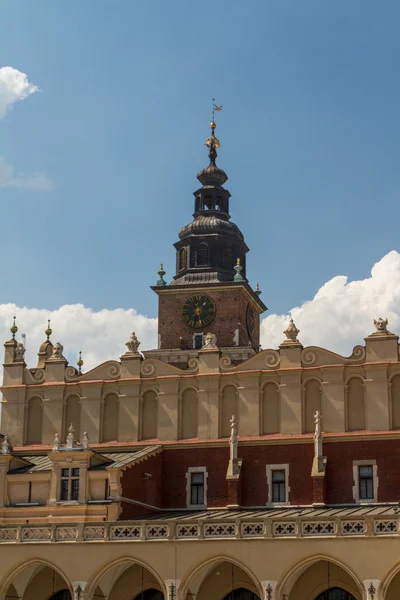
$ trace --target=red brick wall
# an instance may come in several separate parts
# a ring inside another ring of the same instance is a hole
[[[313,456],[313,444],[308,443],[247,446],[239,446],[239,456],[243,461],[238,491],[242,506],[265,506],[268,498],[266,464],[289,464],[290,504],[311,504],[316,501],[321,502],[323,497],[323,486],[326,485],[326,503],[331,504],[353,503],[353,460],[377,460],[379,482],[378,502],[396,502],[400,500],[400,440],[383,440],[332,442],[324,443],[324,453],[327,457],[326,482],[321,478],[316,485],[311,475]],[[227,447],[211,447],[165,449],[163,453],[125,471],[122,479],[123,495],[150,504],[164,508],[186,508],[186,477],[189,467],[203,466],[207,468],[207,502],[209,507],[224,507],[233,501],[235,495],[233,487],[229,491],[226,477],[229,459],[229,451]],[[145,510],[131,505],[123,505],[123,518],[137,514],[144,514]],[[145,472],[153,474],[151,479],[142,479]]]
[[[197,293],[204,293],[216,303],[216,315],[212,323],[200,331],[214,333],[217,337],[217,346],[232,346],[234,334],[239,322],[241,323],[240,332],[240,346],[247,346],[249,341],[246,324],[246,310],[248,302],[240,288],[233,289],[226,291],[216,289],[211,292],[195,288],[182,291],[177,290],[174,294],[170,293],[160,294],[159,305],[158,326],[161,337],[161,349],[180,348],[180,336],[182,336],[188,347],[192,349],[194,330],[186,326],[182,319],[182,308],[184,303],[188,298]],[[254,347],[258,348],[259,342],[259,316],[256,312],[256,323],[255,332],[251,341]]]
[[[123,496],[152,506],[161,507],[162,491],[162,476],[163,454],[160,453],[140,463],[132,466],[123,471],[121,483]],[[152,509],[147,510],[143,507],[124,502],[122,504],[122,518],[128,518],[132,516],[154,512]],[[151,474],[151,478],[146,478],[146,473]]]

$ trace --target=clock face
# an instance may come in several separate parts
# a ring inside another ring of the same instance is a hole
[[[256,320],[256,316],[254,311],[250,305],[251,304],[248,304],[246,314],[246,321],[248,333],[250,337],[252,337],[255,331]]]
[[[214,319],[216,312],[216,307],[214,301],[206,295],[200,294],[196,294],[185,301],[182,311],[182,317],[185,324],[192,328],[197,329],[202,328],[210,324]]]

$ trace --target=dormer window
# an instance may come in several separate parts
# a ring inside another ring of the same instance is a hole
[[[208,266],[209,264],[209,250],[207,245],[205,244],[200,244],[197,249],[196,254],[196,262],[197,266]]]
[[[60,487],[60,501],[79,501],[79,486],[80,468],[61,468]]]

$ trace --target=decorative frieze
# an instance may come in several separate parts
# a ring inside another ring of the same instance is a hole
[[[105,540],[115,542],[124,540],[136,542],[153,540],[222,539],[232,539],[300,537],[351,537],[371,535],[376,536],[399,535],[399,522],[397,518],[374,519],[372,529],[367,528],[367,518],[351,518],[347,517],[334,520],[315,519],[279,520],[261,519],[257,521],[218,520],[218,522],[198,521],[155,523],[151,521],[109,523],[84,525],[81,536],[78,527],[70,526],[0,526],[0,543],[37,542],[59,543],[80,541],[101,542]]]
[[[336,532],[336,525],[334,521],[307,521],[302,523],[302,536],[333,536]]]

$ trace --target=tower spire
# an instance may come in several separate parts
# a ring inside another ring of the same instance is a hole
[[[210,124],[211,131],[211,135],[206,141],[206,145],[209,149],[210,165],[216,166],[217,150],[220,146],[220,141],[215,135],[216,124],[215,121],[215,111],[219,111],[222,110],[222,105],[219,106],[215,104],[215,98],[213,98],[212,120]]]

